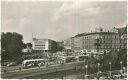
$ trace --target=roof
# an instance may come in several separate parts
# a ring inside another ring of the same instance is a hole
[[[122,27],[124,28],[116,28],[118,31],[119,35],[127,34],[127,27]]]
[[[23,63],[25,63],[31,61],[41,61],[45,59],[32,59],[30,60],[24,60]]]
[[[114,32],[91,32],[93,33],[88,33],[85,35],[97,34],[118,34]]]
[[[91,32],[89,33],[85,33],[77,34],[75,37],[79,37],[88,35],[95,34],[118,34],[114,32]],[[73,38],[74,38],[74,37],[73,37]]]
[[[83,33],[75,35],[75,37],[80,37],[86,35],[86,33]]]

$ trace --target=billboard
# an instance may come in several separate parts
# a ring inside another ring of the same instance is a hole
[[[44,39],[37,39],[33,40],[33,50],[48,50],[48,40]]]

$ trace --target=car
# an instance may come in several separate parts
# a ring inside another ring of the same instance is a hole
[[[7,64],[7,67],[14,66],[16,66],[16,63],[14,62],[9,62],[11,63]]]
[[[0,66],[6,66],[11,62],[4,62],[0,64],[2,65]]]

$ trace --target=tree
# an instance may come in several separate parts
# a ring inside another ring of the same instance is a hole
[[[112,50],[108,53],[103,55],[103,59],[101,60],[102,66],[102,70],[104,71],[108,71],[110,66],[109,63],[110,61],[112,64],[113,69],[114,69],[116,62],[118,58],[117,51],[113,50]]]
[[[114,50],[113,50],[106,54],[104,54],[102,61],[101,59],[102,67],[103,72],[104,71],[108,71],[110,67],[109,62],[113,63],[112,64],[112,70],[115,70],[113,69],[118,70],[120,69],[120,61],[124,62],[123,63],[123,67],[124,65],[126,68],[127,64],[127,50],[121,49],[120,51]]]
[[[117,66],[117,69],[120,69],[120,61],[122,61],[123,66],[127,67],[127,49],[122,49],[117,53],[118,57],[118,58],[116,62],[115,66]]]
[[[2,51],[1,56],[2,61],[7,60],[15,61],[19,59],[17,58],[20,58],[22,55],[21,51],[23,48],[23,41],[22,43],[23,38],[22,35],[15,32],[11,33],[12,32],[8,32],[6,33],[2,32],[1,37],[1,47]]]
[[[30,48],[32,48],[32,44],[30,43],[26,43],[26,46]]]

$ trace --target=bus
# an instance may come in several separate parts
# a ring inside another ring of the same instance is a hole
[[[40,66],[45,66],[46,60],[42,59],[33,59],[29,60],[24,60],[22,63],[22,67],[25,68],[35,67]]]

